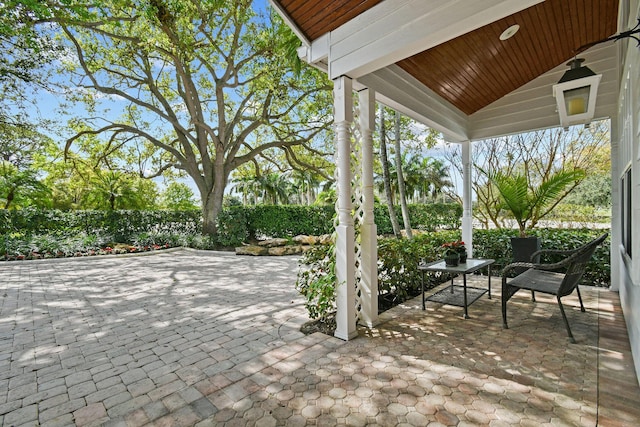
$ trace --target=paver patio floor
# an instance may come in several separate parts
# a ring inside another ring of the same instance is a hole
[[[587,313],[580,313],[576,300],[568,299],[568,315],[578,344],[569,344],[556,303],[542,296],[533,305],[524,292],[510,301],[510,330],[502,330],[497,278],[492,301],[484,297],[469,308],[471,319],[463,320],[460,308],[429,302],[424,312],[419,297],[382,314],[376,329],[361,328],[359,338],[346,342],[321,334],[305,336],[298,329],[307,319],[302,299],[294,289],[297,261],[294,257],[238,257],[231,253],[179,250],[134,257],[102,257],[0,264],[0,425],[154,426],[397,425],[574,425],[595,426],[640,425],[640,397],[616,294],[607,290],[583,289]],[[476,276],[480,287],[487,279]]]

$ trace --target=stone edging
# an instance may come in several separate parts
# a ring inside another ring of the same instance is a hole
[[[257,244],[245,245],[235,248],[236,255],[269,256],[298,255],[303,253],[309,250],[315,246],[331,244],[331,235],[313,236],[299,235],[290,240],[279,238],[264,240]]]

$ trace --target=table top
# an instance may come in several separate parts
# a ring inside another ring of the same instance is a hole
[[[462,263],[457,266],[447,266],[444,260],[440,260],[425,264],[418,264],[418,270],[423,271],[435,271],[456,273],[465,274],[473,272],[479,269],[490,265],[494,263],[495,259],[481,259],[467,258],[466,263]]]

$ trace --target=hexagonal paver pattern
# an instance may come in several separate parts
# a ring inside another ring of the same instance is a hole
[[[307,320],[302,301],[294,289],[297,258],[240,257],[227,253],[180,250],[147,256],[11,263],[0,264],[0,286],[3,294],[0,321],[0,425],[155,426],[315,426],[536,425],[640,425],[640,394],[629,367],[630,352],[616,294],[606,290],[583,289],[587,313],[576,310],[577,299],[567,298],[568,315],[578,343],[569,345],[556,302],[541,295],[535,304],[524,293],[510,300],[510,330],[501,328],[499,290],[490,301],[485,296],[469,308],[471,319],[463,320],[460,308],[430,302],[424,312],[419,297],[381,314],[379,325],[372,329],[361,328],[359,338],[346,342],[319,333],[303,337],[298,328]],[[473,276],[474,286],[486,285],[486,278]]]

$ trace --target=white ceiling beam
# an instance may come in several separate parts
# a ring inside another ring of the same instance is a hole
[[[343,75],[357,78],[399,61],[541,2],[540,0],[385,0],[330,33],[329,48],[329,77],[333,79]]]

